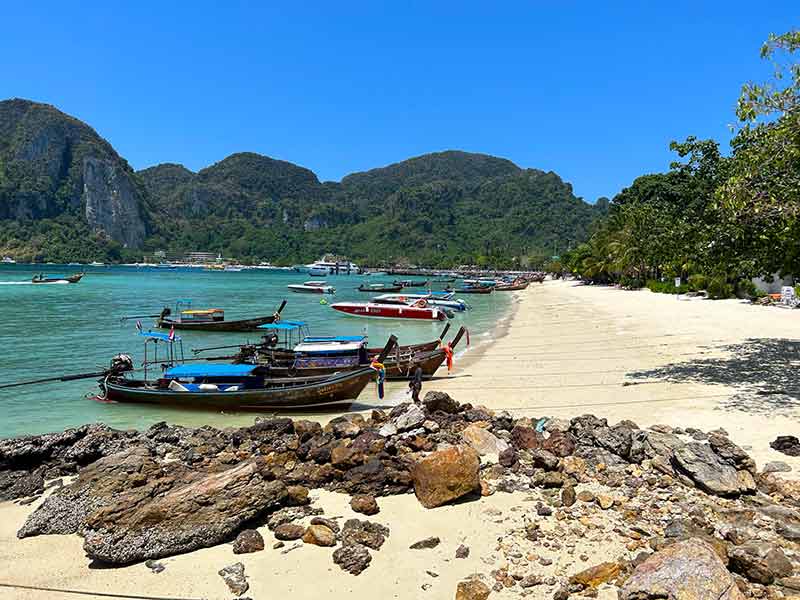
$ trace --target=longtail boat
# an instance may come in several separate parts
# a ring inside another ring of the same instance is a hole
[[[144,315],[123,317],[122,320],[155,317],[157,327],[167,329],[226,332],[241,331],[256,331],[259,326],[276,322],[280,319],[280,314],[287,303],[285,299],[274,314],[245,319],[226,320],[223,309],[216,308],[200,309],[193,309],[191,300],[177,300],[174,317],[172,310],[167,306],[157,315]]]
[[[78,273],[70,276],[62,277],[46,277],[42,274],[35,275],[31,281],[35,284],[42,284],[65,283],[69,284],[78,283],[86,273]]]
[[[400,286],[401,288],[418,287],[427,287],[430,281],[426,280],[404,280],[400,281],[396,279],[393,283],[394,286]]]
[[[453,290],[458,294],[489,294],[493,292],[495,286],[477,286],[473,287],[464,287],[459,289]]]
[[[494,287],[495,291],[512,291],[525,290],[529,285],[528,281],[519,280],[512,283],[498,285]]]
[[[448,317],[444,310],[435,306],[429,307],[423,299],[412,305],[403,305],[372,303],[345,302],[332,304],[331,308],[344,314],[357,317],[371,318],[394,319],[430,321],[445,321]]]
[[[267,409],[290,410],[352,403],[380,371],[378,367],[369,366],[312,377],[273,377],[266,366],[255,364],[223,364],[204,363],[192,364],[170,365],[161,376],[154,380],[148,380],[146,374],[143,379],[133,379],[121,374],[109,374],[98,381],[103,395],[99,399],[110,401],[158,404],[192,408],[236,409]],[[175,342],[175,336],[170,335],[163,339],[157,334],[141,334],[155,342],[164,341],[171,347]],[[392,335],[378,359],[384,359],[396,343],[396,338]],[[175,351],[169,350],[168,357],[175,357]]]

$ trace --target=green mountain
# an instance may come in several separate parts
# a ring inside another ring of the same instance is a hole
[[[328,251],[373,264],[402,260],[442,266],[476,262],[509,265],[526,257],[549,254],[586,239],[590,225],[606,209],[584,203],[556,174],[521,168],[506,159],[480,154],[450,151],[428,154],[380,168],[346,176],[341,182],[320,182],[312,171],[293,164],[252,153],[238,153],[195,173],[178,164],[162,164],[134,173],[123,159],[89,127],[49,106],[22,100],[0,101],[0,251],[22,259],[73,260],[132,258],[161,249],[175,252],[205,250],[244,260],[309,261]]]

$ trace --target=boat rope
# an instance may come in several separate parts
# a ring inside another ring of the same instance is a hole
[[[106,592],[94,592],[79,590],[46,587],[16,584],[0,583],[0,588],[26,590],[79,595],[95,597],[117,598],[131,600],[206,600],[201,598],[193,598],[169,596],[150,596],[126,594],[121,594]]]

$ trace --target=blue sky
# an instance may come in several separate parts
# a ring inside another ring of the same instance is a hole
[[[115,2],[87,0],[79,3],[17,2],[3,5],[3,34],[0,38],[0,98],[21,97],[49,103],[89,123],[137,169],[163,162],[179,162],[196,171],[236,151],[253,151],[309,167],[323,180],[338,180],[345,174],[444,149],[461,149],[507,157],[521,166],[557,171],[586,200],[613,195],[639,174],[667,169],[670,161],[669,141],[691,135],[728,140],[737,93],[744,80],[766,78],[770,68],[757,57],[766,35],[800,26],[800,4],[796,1],[745,2],[571,2],[567,1],[517,2]]]

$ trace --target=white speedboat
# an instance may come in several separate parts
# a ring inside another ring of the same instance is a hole
[[[436,306],[446,308],[460,312],[466,311],[470,307],[464,300],[453,298],[454,293],[443,293],[424,294],[407,294],[399,293],[383,294],[375,297],[372,301],[376,303],[397,304],[402,304],[411,305],[420,302],[422,299],[426,305]]]
[[[308,281],[301,284],[291,284],[286,287],[293,292],[300,293],[325,294],[335,294],[335,288],[329,285],[324,281]]]
[[[4,256],[2,259],[2,263],[5,264],[16,264],[16,261],[12,258],[8,256]]]

